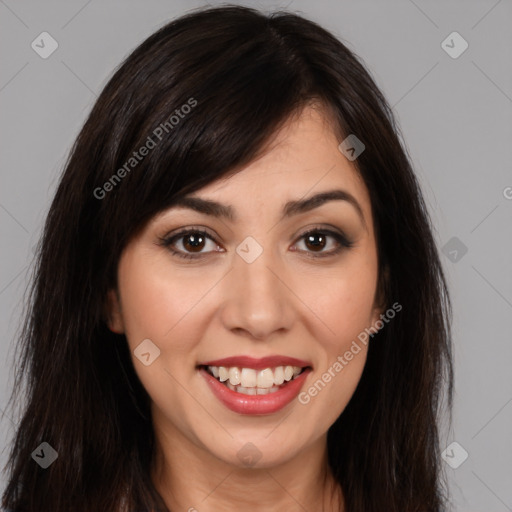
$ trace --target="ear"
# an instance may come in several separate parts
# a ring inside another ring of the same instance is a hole
[[[117,290],[112,289],[107,292],[106,311],[106,322],[109,329],[113,332],[119,334],[123,334],[125,330],[119,295],[118,296]]]

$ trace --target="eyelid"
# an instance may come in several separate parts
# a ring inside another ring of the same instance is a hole
[[[181,228],[177,228],[177,229],[169,232],[163,236],[158,238],[163,241],[167,241],[180,236],[191,233],[201,233],[207,236],[216,242],[216,234],[213,234],[212,230],[206,227],[197,225],[192,225],[185,227]]]
[[[312,232],[314,233],[319,232],[327,234],[332,236],[335,235],[339,237],[344,239],[348,243],[353,243],[351,238],[345,232],[339,228],[330,224],[313,224],[299,231],[297,234],[293,235],[292,240],[296,240],[305,236]]]

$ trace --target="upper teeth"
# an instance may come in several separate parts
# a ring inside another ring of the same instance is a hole
[[[279,386],[285,381],[289,381],[300,373],[302,369],[301,367],[287,366],[279,366],[275,368],[268,368],[261,370],[257,370],[249,368],[208,366],[208,370],[221,382],[229,381],[231,385],[236,386],[240,385],[245,388],[251,388],[255,387],[262,388],[271,388],[276,385]]]

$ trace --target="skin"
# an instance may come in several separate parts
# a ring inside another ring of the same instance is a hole
[[[301,390],[306,390],[349,349],[358,334],[376,322],[383,311],[377,299],[378,258],[369,193],[351,162],[337,149],[340,143],[321,108],[307,106],[298,117],[291,118],[275,136],[267,152],[228,178],[216,181],[191,195],[233,206],[237,218],[234,222],[174,206],[155,217],[125,249],[118,266],[118,289],[110,292],[109,326],[113,331],[126,334],[137,374],[152,400],[152,413],[157,442],[152,479],[170,509],[201,512],[242,510],[259,511],[339,511],[343,505],[342,492],[335,484],[327,463],[327,431],[348,403],[360,379],[368,348],[360,343],[362,350],[305,406],[296,399],[275,414],[254,416],[234,413],[216,399],[195,366],[201,362],[236,355],[262,356],[285,355],[310,361],[313,369]],[[313,210],[282,219],[282,208],[287,201],[302,199],[330,189],[344,189],[359,202],[364,222],[350,202],[338,200],[328,201]],[[181,259],[160,243],[160,239],[188,227],[205,228],[214,238],[195,250],[186,236],[175,241],[174,249],[202,256],[199,260]],[[308,244],[302,235],[312,228],[341,230],[355,245],[328,256],[313,259],[314,254],[331,252],[340,245],[330,235],[320,247]],[[149,338],[160,350],[160,356],[146,367],[132,354],[141,341]],[[253,237],[264,250],[250,265],[234,251],[247,236]],[[255,465],[248,467],[236,455],[250,441],[262,456]]]

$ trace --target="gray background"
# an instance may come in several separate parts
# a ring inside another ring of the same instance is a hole
[[[298,12],[330,29],[364,59],[397,115],[406,144],[426,195],[440,249],[454,237],[442,254],[454,304],[454,332],[456,380],[454,425],[444,438],[442,449],[455,440],[470,454],[467,460],[456,469],[447,466],[454,506],[457,512],[512,512],[512,381],[510,368],[512,361],[511,325],[512,313],[512,58],[512,4],[511,0],[451,1],[376,1],[288,1],[244,3],[267,10],[286,8]],[[0,314],[1,348],[0,408],[5,409],[13,375],[12,358],[21,311],[21,302],[36,241],[68,151],[92,105],[114,68],[135,46],[170,19],[207,2],[193,1],[28,1],[0,0],[0,101],[1,109],[0,164]],[[30,46],[42,31],[48,31],[60,46],[48,59],[42,59]],[[454,60],[440,44],[455,30],[470,44],[467,50]],[[0,421],[1,465],[5,463],[8,445],[17,419],[4,416]],[[463,256],[461,243],[469,250]],[[451,453],[457,460],[461,451]]]

